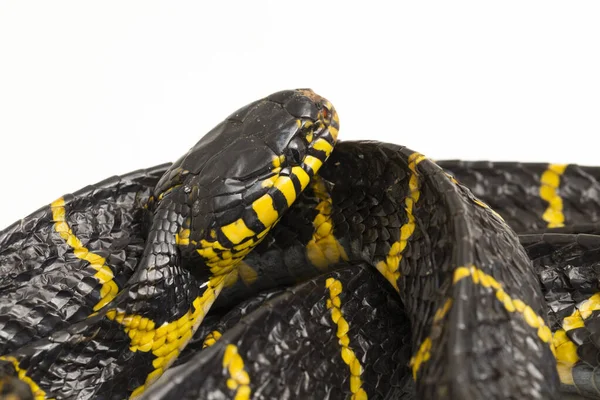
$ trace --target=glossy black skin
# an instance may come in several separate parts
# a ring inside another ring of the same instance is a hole
[[[2,292],[0,299],[0,353],[5,354],[25,345],[32,340],[65,328],[91,314],[94,306],[100,299],[100,285],[93,277],[94,271],[89,268],[89,263],[72,256],[67,245],[58,238],[52,223],[52,213],[47,205],[0,232],[0,285]],[[127,280],[131,277],[144,249],[144,208],[158,180],[170,165],[160,165],[150,169],[136,171],[120,177],[113,177],[64,197],[70,219],[78,221],[76,233],[91,251],[106,256],[113,271],[119,288],[123,288]]]
[[[154,189],[154,199],[148,203],[153,214],[143,250],[133,274],[123,280],[123,288],[112,302],[93,315],[89,306],[76,316],[75,323],[53,323],[50,329],[25,337],[12,335],[15,345],[9,355],[18,359],[22,368],[27,369],[28,376],[40,385],[47,393],[60,398],[123,398],[143,384],[148,374],[154,370],[151,353],[129,351],[130,339],[117,322],[106,318],[107,311],[116,309],[130,315],[139,315],[152,319],[158,327],[167,322],[176,320],[189,310],[194,300],[206,291],[206,280],[212,273],[196,258],[191,262],[182,262],[196,247],[187,252],[177,246],[175,234],[190,220],[192,230],[191,239],[209,238],[209,229],[236,220],[262,191],[259,179],[273,169],[272,157],[277,152],[290,155],[282,165],[283,173],[303,161],[301,156],[312,151],[308,144],[300,144],[305,134],[296,120],[315,120],[325,101],[309,90],[280,92],[241,109],[211,131],[185,156],[166,171]],[[5,241],[11,243],[42,218],[42,230],[50,227],[47,210],[42,216],[28,219],[22,233],[18,224],[4,233]],[[67,298],[90,303],[87,295],[94,287],[90,284],[82,294],[70,291]],[[237,165],[219,156],[220,152],[235,156],[239,165],[253,165],[252,171],[241,171]],[[34,310],[36,315],[53,315],[51,300],[48,307]],[[123,205],[124,210],[144,207],[136,200]],[[11,263],[7,266],[12,273],[15,267],[30,270],[29,265]],[[23,260],[23,253],[17,248],[7,252]],[[43,263],[34,267],[36,274],[46,274]],[[326,131],[321,129],[312,132],[316,140]],[[240,192],[245,208],[236,208]],[[25,279],[30,278],[30,272],[24,272]],[[137,228],[131,229],[125,224],[125,229],[135,232]],[[69,248],[63,244],[60,252]],[[145,194],[146,187],[138,189]],[[13,332],[6,328],[5,335]],[[34,300],[38,292],[32,291]]]
[[[535,331],[526,326],[520,318],[486,306],[495,304],[489,292],[464,282],[461,286],[442,285],[443,290],[469,294],[451,294],[464,301],[456,303],[456,313],[449,315],[442,328],[436,328],[438,349],[433,354],[439,360],[424,365],[415,388],[410,374],[387,372],[395,377],[386,389],[383,384],[369,390],[369,397],[376,398],[479,398],[484,394],[492,398],[552,398],[558,396],[557,380],[553,358],[547,346],[536,341]],[[492,262],[498,279],[502,279],[511,295],[524,299],[541,315],[545,315],[545,308],[535,276],[522,251],[514,254],[518,245],[516,236],[490,211],[474,204],[471,193],[453,183],[436,165],[423,161],[418,169],[424,182],[416,213],[418,229],[406,252],[399,283],[405,310],[388,311],[373,306],[373,310],[390,322],[407,315],[412,325],[412,351],[430,332],[433,313],[447,295],[435,288],[435,281],[448,279],[454,268],[476,262],[484,270],[487,263]],[[406,164],[411,151],[397,146],[377,143],[339,143],[321,175],[331,183],[336,237],[342,241],[351,259],[372,265],[389,251],[389,241],[397,240],[399,227],[406,222],[406,216],[401,212],[410,174]],[[198,340],[183,357],[190,360],[160,382],[148,394],[149,398],[201,398],[211,390],[224,395],[223,380],[214,377],[206,381],[194,380],[197,371],[215,371],[223,346],[234,342],[243,352],[249,369],[260,364],[261,370],[254,370],[250,380],[259,382],[277,372],[279,367],[270,368],[259,361],[262,356],[254,351],[252,338],[275,338],[272,342],[261,346],[267,354],[270,348],[288,342],[273,333],[285,331],[298,321],[285,315],[265,320],[263,314],[277,312],[278,308],[254,304],[254,312],[242,304],[199,331]],[[290,220],[282,219],[267,249],[256,248],[256,257],[263,256],[289,271],[298,271],[292,266],[308,262],[303,254],[294,250],[303,248],[301,233],[291,240],[289,232],[302,232],[302,222],[310,224],[313,217],[304,213],[314,199],[308,190],[289,212]],[[303,396],[297,379],[305,382],[302,367],[289,369],[289,375],[278,380],[291,398]],[[494,326],[497,335],[486,338],[486,348],[460,355],[456,354],[457,343],[477,344],[480,326]],[[512,373],[525,373],[513,358],[518,352],[547,377],[540,378],[537,371],[525,379]],[[218,350],[200,350],[202,338],[215,328],[226,332],[216,345]],[[315,365],[335,368],[339,359],[316,352],[304,355]],[[342,385],[340,391],[327,394],[333,398],[345,398],[349,393],[343,389],[344,373],[337,377],[331,377],[330,385]],[[375,349],[367,351],[371,357],[387,362],[395,353]],[[324,335],[308,321],[302,325],[308,339]],[[364,328],[351,308],[343,311],[361,333]],[[385,337],[395,338],[398,330],[381,328],[378,333]],[[323,307],[323,299],[316,299],[299,310]],[[262,385],[257,384],[255,398],[269,398]],[[489,365],[497,371],[492,380],[481,365]],[[511,266],[508,276],[498,276],[505,266]],[[463,333],[454,338],[443,330]],[[474,307],[480,307],[482,311],[463,313]],[[266,270],[269,264],[263,261],[257,265]],[[306,269],[307,274],[319,274],[316,270]],[[241,317],[253,322],[238,323]],[[333,334],[327,338],[333,342],[337,340]],[[310,301],[299,295],[297,301]],[[445,367],[452,364],[459,365],[453,369]],[[260,330],[250,335],[248,329]],[[409,345],[404,342],[397,351]],[[311,385],[318,387],[318,378]],[[510,335],[517,330],[521,335]]]
[[[487,209],[473,206],[471,192],[453,183],[434,163],[424,161],[417,167],[424,184],[415,211],[418,227],[405,253],[399,282],[403,307],[398,306],[399,299],[370,266],[386,254],[406,219],[403,209],[409,177],[408,158],[412,152],[395,145],[364,143],[340,143],[321,175],[330,182],[334,213],[335,233],[355,264],[331,266],[344,268],[338,272],[326,272],[342,281],[348,289],[343,301],[361,306],[348,306],[343,311],[353,326],[371,333],[366,360],[384,360],[383,366],[365,361],[377,374],[364,376],[372,398],[553,398],[558,398],[558,382],[549,350],[537,341],[523,321],[493,306],[494,297],[466,281],[454,287],[447,282],[456,268],[473,262],[502,281],[510,294],[523,299],[552,324],[572,310],[576,302],[587,297],[597,286],[595,239],[564,233],[560,236],[521,237],[522,248],[515,234]],[[284,328],[305,328],[307,340],[323,340],[333,346],[336,341],[328,314],[324,310],[321,272],[308,264],[303,250],[314,218],[314,196],[308,190],[247,262],[261,272],[258,291],[316,277],[278,297],[258,297],[256,303],[223,304],[198,332],[200,336],[215,326],[228,330],[214,347],[187,356],[188,362],[152,388],[147,397],[164,398],[195,398],[209,390],[231,397],[223,386],[226,378],[218,367],[220,351],[226,343],[255,344],[254,338],[268,338],[260,350],[246,354],[252,382],[262,382],[272,375],[268,365],[255,366],[251,360],[269,352],[269,346],[301,346],[304,342],[270,335]],[[76,373],[91,371],[106,363],[114,369],[100,389],[101,397],[119,397],[123,387],[135,387],[147,369],[133,370],[148,361],[141,354],[123,360],[125,338],[120,327],[112,321],[91,318],[100,330],[91,342],[99,344],[94,350],[77,341],[90,325],[68,323],[71,342],[65,355],[65,344],[40,340],[20,351],[29,358],[24,368],[67,368]],[[534,196],[533,182],[544,166],[488,165],[488,169],[464,163],[454,169],[447,166],[461,182],[468,182],[485,202],[502,204],[499,210],[508,223],[544,229],[536,219],[511,213],[523,199],[514,195],[502,197],[503,186]],[[104,210],[110,215],[128,216],[141,208],[165,167],[112,180],[75,196],[68,204],[81,202],[81,212],[92,215],[91,210]],[[344,398],[348,394],[347,369],[332,347],[328,353],[312,352],[308,367],[322,365],[333,373],[325,379],[304,375],[299,367],[279,376],[263,389],[264,398],[271,398],[278,384],[283,392],[301,394],[300,378],[308,388],[319,388],[333,398]],[[4,282],[15,282],[15,276],[28,277],[42,265],[28,258],[26,241],[31,237],[64,253],[51,237],[27,232],[44,232],[48,225],[47,208],[1,233],[5,259],[17,260],[17,271]],[[580,200],[567,194],[588,193],[582,198],[594,219],[594,191],[579,189],[580,181],[570,179],[569,166],[561,183],[565,188],[565,199],[567,220],[585,219],[585,209],[573,206]],[[432,359],[421,368],[415,387],[406,367],[407,359],[428,334],[436,338]],[[177,213],[188,212],[172,205],[182,203],[183,189],[170,191],[158,221],[182,225]],[[587,348],[587,374],[597,363],[594,341],[590,339],[599,332],[594,317],[586,328],[589,334],[580,339]],[[431,329],[433,313],[448,296],[458,300],[453,311],[435,329]],[[200,292],[189,285],[195,277],[175,268],[172,273],[181,273],[177,286],[184,297],[182,303]],[[123,223],[119,229],[121,241],[129,245],[137,242],[140,223]],[[589,380],[578,382],[579,390],[588,396],[597,396]],[[487,179],[505,168],[512,178],[505,182]],[[141,257],[139,250],[116,250],[125,252],[131,264]],[[297,304],[304,317],[298,320],[289,315],[291,304]],[[137,303],[128,298],[128,310],[151,304],[151,298]],[[76,381],[83,386],[93,384],[93,372],[89,377],[78,375]],[[584,170],[587,185],[598,185],[591,170]],[[102,231],[103,221],[92,216],[88,225]],[[62,396],[68,398],[77,389],[64,384]],[[176,316],[178,310],[163,303],[161,310]],[[164,180],[185,182],[186,176],[174,174]],[[556,296],[568,296],[566,307],[556,302]],[[90,233],[91,243],[101,248],[103,242]],[[237,293],[238,300],[253,294],[251,290]],[[369,321],[359,318],[374,313],[378,317]],[[528,263],[524,248],[534,261],[534,268]],[[159,184],[155,197],[164,192],[164,184]],[[351,277],[364,277],[364,286]],[[273,360],[272,367],[279,372],[282,368]],[[569,263],[553,263],[560,256]],[[145,283],[137,276],[137,290]],[[316,324],[311,310],[319,310]],[[203,371],[202,379],[189,371]],[[359,299],[380,299],[362,304]],[[117,208],[113,198],[122,198]],[[574,275],[571,260],[577,260]],[[70,293],[72,299],[86,297]],[[396,373],[390,365],[401,366]],[[252,387],[258,396],[262,389]],[[407,333],[407,318],[412,332]],[[528,362],[525,369],[520,356]]]
[[[155,196],[184,181],[184,189],[194,196],[190,240],[198,242],[202,239],[207,239],[209,230],[232,222],[241,217],[251,203],[269,190],[260,184],[273,171],[273,158],[285,155],[285,160],[282,164],[283,169],[299,165],[306,154],[310,152],[309,146],[303,137],[307,134],[300,129],[296,121],[316,121],[323,105],[299,92],[283,91],[248,105],[235,112],[203,137],[189,152],[176,162],[159,182],[155,191]],[[181,250],[184,257],[193,257],[194,246]],[[227,237],[219,236],[219,241],[228,243]],[[257,231],[261,231],[265,228],[257,221],[258,226]],[[288,207],[281,202],[278,207],[284,209]],[[315,132],[316,140],[321,132]]]
[[[344,282],[344,291],[341,296],[344,314],[351,317],[350,343],[364,364],[364,387],[370,398],[412,398],[411,389],[414,391],[408,365],[411,354],[409,323],[396,294],[387,282],[366,263],[351,265],[340,265],[335,271],[320,275],[306,282],[278,292],[258,296],[241,304],[225,315],[216,324],[207,326],[197,333],[201,337],[215,329],[227,333],[227,337],[219,339],[213,346],[193,355],[180,366],[174,368],[148,393],[148,397],[190,399],[213,398],[230,398],[232,392],[214,371],[220,371],[225,346],[233,342],[244,355],[246,369],[252,378],[253,399],[293,398],[317,398],[322,399],[345,398],[351,396],[348,380],[348,368],[340,357],[327,357],[339,353],[339,344],[336,336],[337,326],[331,321],[330,312],[324,306],[329,294],[323,290],[328,277]],[[197,384],[199,376],[211,377],[201,385]]]

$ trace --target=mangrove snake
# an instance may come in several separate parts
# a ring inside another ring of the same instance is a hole
[[[177,162],[108,179],[57,200],[0,232],[0,397],[7,399],[120,399],[127,398],[172,399],[411,399],[555,399],[567,396],[599,398],[600,332],[600,236],[595,235],[600,214],[600,169],[560,165],[447,161],[435,163],[422,155],[397,145],[368,141],[335,143],[340,122],[331,103],[307,89],[279,92],[240,109],[211,131]]]

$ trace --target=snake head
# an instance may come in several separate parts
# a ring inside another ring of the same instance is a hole
[[[214,274],[236,264],[261,241],[305,188],[329,156],[337,139],[339,124],[338,115],[330,102],[308,89],[297,89],[278,92],[245,106],[232,114],[208,133],[183,157],[167,171],[155,190],[155,196],[171,197],[171,201],[185,202],[180,209],[189,208],[182,229],[185,233],[186,248],[182,252],[185,259],[187,252],[198,252]]]
[[[239,124],[240,130],[237,134],[236,141],[228,148],[228,152],[233,158],[228,157],[223,166],[228,171],[224,175],[247,183],[256,177],[263,180],[272,176],[271,171],[286,173],[285,168],[301,167],[311,176],[315,175],[322,164],[328,157],[337,139],[339,127],[339,118],[332,104],[309,89],[279,91],[260,101],[249,105],[237,111],[227,119],[232,125]]]

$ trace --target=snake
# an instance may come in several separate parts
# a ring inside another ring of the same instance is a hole
[[[178,161],[113,177],[55,200],[0,232],[0,398],[9,399],[416,399],[523,399],[600,398],[600,291],[597,284],[600,267],[600,168],[544,163],[436,161],[400,145],[371,141],[338,141],[339,117],[332,103],[309,89],[280,91],[242,107],[206,134]]]

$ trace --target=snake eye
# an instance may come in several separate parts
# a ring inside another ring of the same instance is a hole
[[[291,161],[295,164],[300,164],[304,158],[306,151],[306,147],[303,140],[297,137],[290,142],[286,150],[286,158]]]

